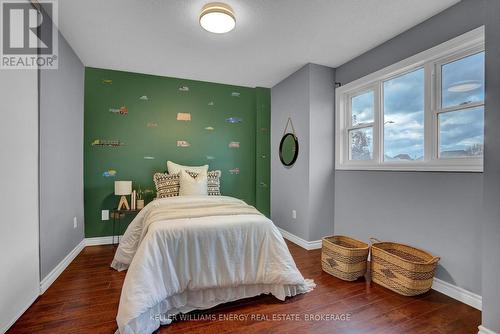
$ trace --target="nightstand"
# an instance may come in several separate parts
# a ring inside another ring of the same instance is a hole
[[[115,209],[111,210],[111,213],[113,225],[112,238],[112,244],[115,245],[119,244],[120,238],[119,234],[117,237],[115,231],[115,227],[118,223],[119,228],[120,227],[122,223],[121,222],[122,217],[129,216],[136,218],[134,217],[142,210],[120,210]],[[117,238],[118,243],[115,243],[115,235]]]

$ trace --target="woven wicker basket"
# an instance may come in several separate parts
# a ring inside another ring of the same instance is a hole
[[[372,281],[398,293],[407,296],[415,296],[426,292],[431,289],[436,267],[440,258],[422,250],[407,245],[390,242],[382,242],[373,238],[369,238],[372,242],[371,249],[371,277]]]
[[[326,272],[334,276],[347,281],[353,281],[364,275],[367,269],[367,260],[369,249],[368,244],[362,242],[345,236],[332,236],[323,238],[322,245],[322,269]]]

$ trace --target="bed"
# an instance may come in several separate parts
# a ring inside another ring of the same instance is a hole
[[[145,207],[130,224],[121,240],[112,263],[111,267],[119,271],[128,269],[122,290],[117,317],[118,334],[148,334],[171,322],[174,315],[213,307],[219,304],[262,294],[271,294],[280,300],[312,290],[315,286],[313,281],[304,279],[298,270],[277,227],[253,207],[238,199],[225,196],[180,196],[154,200]]]

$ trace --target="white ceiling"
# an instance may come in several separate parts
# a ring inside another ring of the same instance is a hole
[[[219,35],[206,32],[198,25],[198,15],[202,7],[208,0],[59,0],[59,28],[86,66],[121,70],[239,85],[271,87],[308,62],[336,67],[391,38],[459,1],[455,0],[225,0],[234,9],[237,22],[236,29],[227,34]]]

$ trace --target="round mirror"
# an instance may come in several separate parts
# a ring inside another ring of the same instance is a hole
[[[299,146],[297,137],[292,133],[286,133],[282,138],[280,143],[279,150],[279,156],[281,161],[283,165],[289,167],[293,165],[296,161],[298,156]]]

